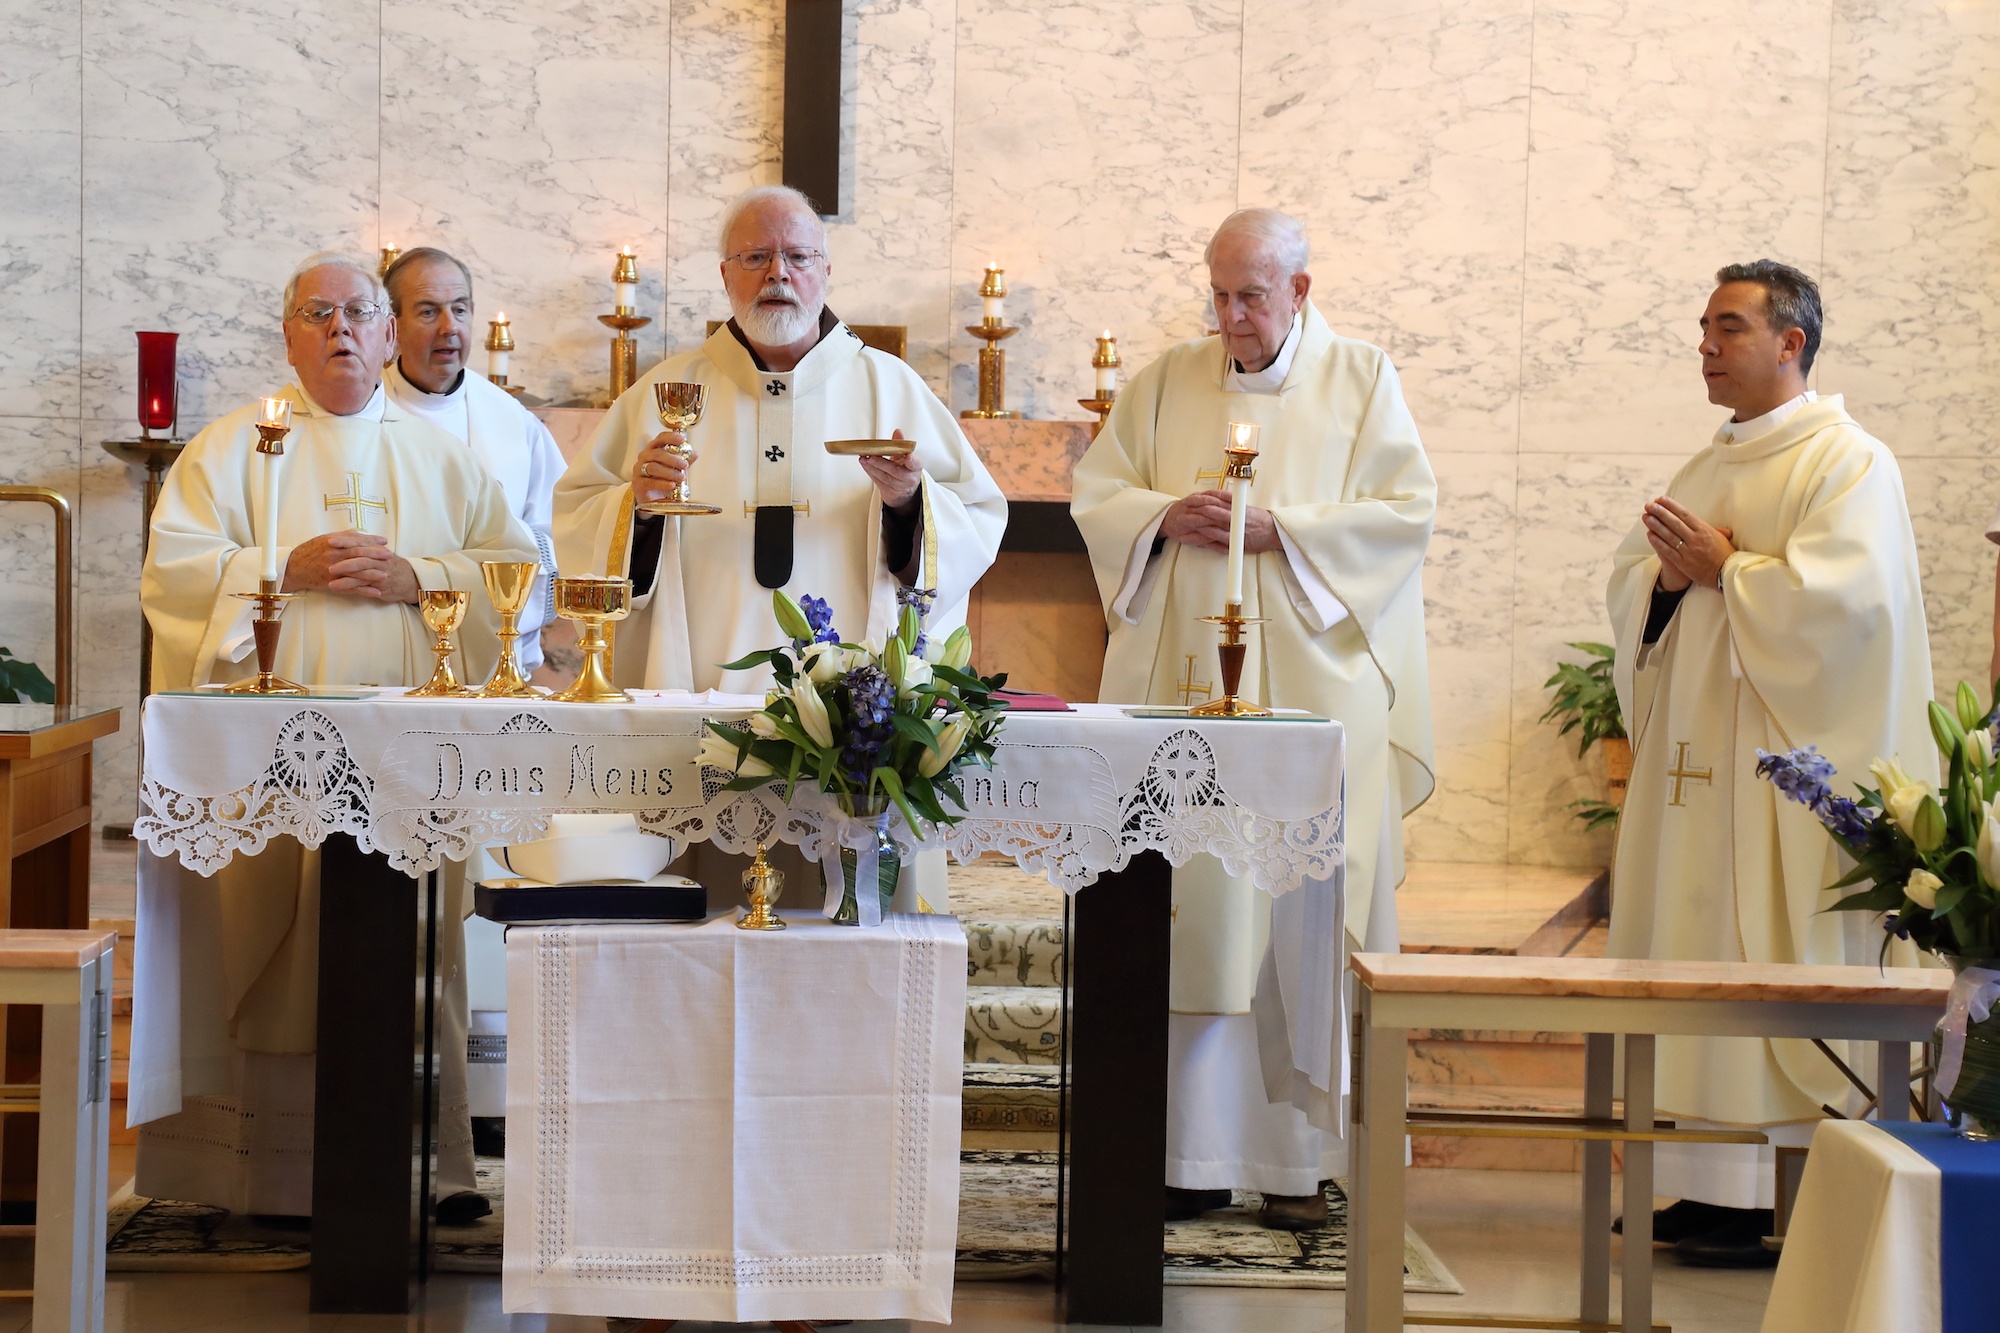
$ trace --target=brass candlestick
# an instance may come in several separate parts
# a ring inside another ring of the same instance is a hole
[[[385,276],[390,268],[400,256],[401,252],[400,247],[392,244],[381,247],[381,257],[378,272],[378,277]]]
[[[705,403],[705,385],[691,382],[663,381],[653,385],[658,420],[666,429],[686,433],[701,420]],[[692,499],[686,471],[667,498],[634,505],[638,512],[674,516],[714,515],[721,512],[721,507]],[[685,460],[692,454],[691,448],[684,444],[671,450]]]
[[[542,567],[536,562],[483,561],[481,565],[482,577],[489,600],[500,617],[500,658],[492,677],[478,692],[479,697],[491,698],[542,697],[548,692],[530,683],[519,662],[517,619],[530,597]]]
[[[524,391],[523,387],[511,384],[507,370],[510,358],[515,346],[509,322],[504,311],[489,323],[489,334],[483,345],[489,353],[489,372],[487,377],[489,382],[518,398]]]
[[[1019,327],[1007,326],[1000,315],[988,312],[977,326],[967,326],[967,331],[985,342],[978,355],[978,408],[960,413],[964,419],[1019,419],[1022,413],[1004,410],[1005,384],[1005,353],[997,344],[1019,331]],[[979,290],[987,312],[998,311],[998,302],[1007,294],[1003,269],[989,265]]]
[[[238,593],[233,595],[253,603],[256,609],[252,627],[258,668],[257,675],[234,683],[227,687],[226,692],[234,694],[284,695],[304,695],[309,691],[303,686],[277,675],[274,668],[280,633],[280,620],[287,603],[299,594],[279,592],[279,582],[275,580],[260,580],[260,590],[255,593]]]
[[[607,668],[608,643],[606,635],[607,623],[624,619],[629,614],[632,587],[630,579],[599,576],[559,577],[554,580],[555,608],[559,616],[579,623],[579,648],[584,656],[577,678],[568,688],[552,696],[553,701],[587,703],[629,703],[632,697],[612,683]]]
[[[742,883],[749,901],[748,909],[735,925],[740,930],[783,930],[787,925],[772,908],[781,893],[784,879],[783,873],[770,866],[766,860],[765,847],[760,843],[750,868],[742,875]]]
[[[1077,399],[1079,405],[1093,412],[1097,419],[1091,424],[1093,440],[1103,427],[1110,411],[1115,404],[1115,395],[1100,395],[1095,397]]]
[[[457,590],[422,590],[419,597],[419,608],[425,622],[437,636],[433,649],[437,659],[433,673],[425,684],[408,692],[410,697],[462,697],[475,693],[457,681],[450,659],[455,647],[450,635],[462,624],[470,594]]]
[[[1094,374],[1094,390],[1091,398],[1077,400],[1080,405],[1096,414],[1097,420],[1093,427],[1092,438],[1101,430],[1116,399],[1116,371],[1122,363],[1114,336],[1107,330],[1097,338],[1091,362]]]
[[[1243,631],[1247,626],[1264,623],[1267,618],[1243,616],[1241,603],[1229,603],[1221,616],[1201,617],[1202,622],[1218,625],[1222,630],[1222,641],[1218,646],[1223,696],[1189,710],[1190,716],[1228,718],[1272,716],[1271,710],[1241,697],[1239,693],[1247,649]]]
[[[652,323],[651,318],[638,315],[627,294],[635,292],[639,280],[635,255],[622,250],[614,267],[613,282],[622,299],[616,305],[612,314],[598,316],[599,322],[617,331],[611,343],[610,384],[611,397],[614,402],[637,380],[636,343],[629,333]]]

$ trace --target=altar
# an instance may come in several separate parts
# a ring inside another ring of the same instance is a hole
[[[150,852],[141,874],[130,1119],[137,1124],[181,1109],[183,1055],[214,1016],[182,1011],[183,962],[200,877],[285,835],[328,850],[321,909],[319,1068],[316,1088],[313,1301],[315,1310],[406,1309],[428,1261],[428,1185],[435,1106],[427,959],[437,911],[436,870],[486,844],[537,837],[556,810],[632,811],[644,827],[678,842],[712,841],[739,853],[784,840],[817,857],[832,809],[816,792],[722,791],[725,775],[698,762],[704,720],[743,718],[761,699],[641,692],[631,705],[582,706],[503,700],[405,698],[397,690],[356,690],[335,698],[218,698],[211,692],[154,695],[145,705],[144,811],[134,830]],[[1293,715],[1245,723],[1082,704],[1069,713],[1019,714],[1008,719],[991,769],[964,775],[967,817],[928,839],[963,860],[993,851],[1077,894],[1066,1311],[1071,1322],[1160,1323],[1169,866],[1206,851],[1277,896],[1311,885],[1288,906],[1276,956],[1295,1030],[1328,1034],[1291,1052],[1298,1077],[1337,1098],[1347,1082],[1340,971],[1343,733],[1338,724]],[[730,885],[711,885],[713,907],[730,902]]]

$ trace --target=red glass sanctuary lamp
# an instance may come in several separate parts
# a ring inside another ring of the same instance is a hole
[[[178,334],[167,332],[137,332],[138,354],[138,416],[144,438],[150,440],[155,430],[166,431],[170,436],[177,419],[177,394],[176,353]]]

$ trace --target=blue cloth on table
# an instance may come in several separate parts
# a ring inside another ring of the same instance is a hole
[[[1987,1333],[1995,1327],[1996,1312],[2000,1312],[2000,1144],[1970,1142],[1942,1124],[1886,1121],[1876,1127],[1896,1137],[1936,1166],[1941,1173],[1940,1242],[1942,1317],[1943,1333]]]

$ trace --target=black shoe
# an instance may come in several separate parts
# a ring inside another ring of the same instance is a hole
[[[506,1122],[504,1117],[473,1117],[471,1121],[474,1151],[476,1156],[505,1157],[505,1128]]]
[[[1773,1231],[1775,1214],[1769,1209],[1730,1210],[1736,1216],[1718,1228],[1703,1234],[1682,1239],[1673,1247],[1677,1260],[1684,1265],[1707,1267],[1756,1268],[1775,1267],[1779,1260],[1779,1252],[1764,1247],[1762,1239]]]
[[[492,1205],[482,1194],[474,1191],[467,1191],[441,1199],[435,1204],[435,1221],[442,1226],[464,1226],[492,1213]]]
[[[1682,1200],[1653,1213],[1653,1240],[1655,1244],[1674,1244],[1684,1239],[1711,1231],[1729,1222],[1744,1211],[1692,1200]],[[1622,1235],[1624,1231],[1622,1217],[1612,1223],[1612,1233]]]
[[[1259,1219],[1262,1226],[1271,1230],[1299,1231],[1316,1229],[1327,1225],[1329,1210],[1324,1193],[1320,1192],[1306,1196],[1265,1195]]]
[[[1165,1219],[1170,1222],[1191,1220],[1207,1212],[1229,1207],[1232,1201],[1232,1192],[1226,1189],[1192,1190],[1167,1187],[1165,1203]]]

